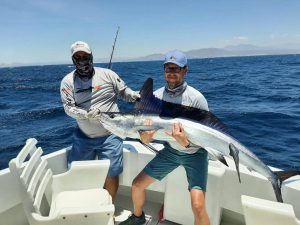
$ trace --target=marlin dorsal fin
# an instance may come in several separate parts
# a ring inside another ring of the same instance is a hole
[[[210,155],[214,160],[218,160],[219,161],[223,164],[228,167],[227,161],[226,160],[224,156],[225,155],[223,155],[219,152],[218,151],[213,149],[213,148],[208,147],[204,147],[204,148]]]
[[[158,113],[158,115],[161,111],[161,105],[162,101],[157,98],[153,95],[153,80],[152,78],[148,78],[140,91],[141,99],[135,103],[134,107],[134,111],[140,113]]]
[[[229,134],[227,127],[223,124],[221,120],[218,118],[211,112],[197,108],[169,102],[160,99],[153,95],[153,79],[148,78],[140,91],[141,96],[140,100],[136,102],[134,108],[134,112],[140,114],[157,114],[162,117],[179,118],[184,118],[196,121],[202,124],[207,126],[218,130],[224,133]]]

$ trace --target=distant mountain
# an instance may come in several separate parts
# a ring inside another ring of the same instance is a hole
[[[184,52],[187,56],[189,58],[204,58],[223,57],[244,56],[267,55],[272,55],[295,54],[300,54],[300,48],[298,49],[287,48],[287,49],[267,47],[263,47],[254,45],[246,44],[243,44],[239,45],[233,45],[227,46],[223,48],[205,48],[186,51]],[[144,61],[159,60],[163,60],[164,55],[162,54],[154,54],[146,56],[130,59],[130,61]]]
[[[249,44],[242,44],[238,45],[230,45],[223,48],[229,51],[252,51],[256,50],[257,51],[264,50],[268,49],[266,47],[262,47]]]
[[[150,55],[149,55],[137,58],[140,60],[138,61],[146,61],[159,60],[163,60],[164,58],[164,54],[152,54]],[[131,59],[134,60],[136,59]]]
[[[202,58],[226,57],[243,56],[268,55],[273,55],[296,54],[300,54],[300,46],[294,44],[287,44],[282,47],[278,48],[274,47],[265,47],[248,44],[242,44],[238,45],[230,45],[223,48],[205,48],[190,50],[184,52],[189,59]],[[149,61],[162,60],[164,59],[164,54],[160,53],[153,54],[134,58],[122,57],[117,57],[113,58],[113,62],[145,61]],[[0,63],[0,67],[13,67],[18,66],[41,65],[49,65],[70,64],[72,61],[59,61],[61,62],[29,63],[16,63],[6,64]],[[110,60],[107,58],[95,58],[94,61],[96,63],[106,63]],[[299,46],[298,48],[293,47],[295,46]]]
[[[0,63],[0,68],[7,67],[15,67],[32,66],[37,66],[54,65],[61,65],[72,64],[72,62],[68,61],[54,61],[50,62],[39,62],[33,63],[35,62],[31,63],[19,63],[15,62],[7,64],[8,63]]]
[[[203,49],[192,50],[185,52],[188,58],[205,58],[216,57],[229,56],[231,54],[229,50],[218,48],[201,48]]]

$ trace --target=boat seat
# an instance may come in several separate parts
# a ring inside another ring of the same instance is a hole
[[[115,208],[112,202],[112,198],[103,187],[107,174],[110,162],[109,160],[74,161],[67,172],[54,175],[51,170],[47,165],[47,161],[42,156],[43,152],[41,148],[36,146],[37,140],[32,138],[27,140],[25,145],[17,156],[9,162],[9,167],[11,172],[18,181],[20,197],[21,197],[24,210],[30,225],[48,225],[65,224],[80,225],[85,224],[92,225],[94,224],[113,225],[113,217]]]
[[[243,194],[241,198],[246,225],[269,225],[267,224],[274,225],[300,225],[300,221],[296,217],[292,205],[288,204],[271,201],[252,197],[244,195]]]

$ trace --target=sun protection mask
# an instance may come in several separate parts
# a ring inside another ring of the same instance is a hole
[[[180,95],[185,91],[187,87],[187,83],[184,81],[182,84],[175,88],[171,89],[167,83],[165,86],[165,90],[167,94],[171,97],[176,97]]]
[[[76,67],[76,72],[79,76],[84,77],[88,77],[90,78],[93,74],[94,69],[93,66],[93,55],[91,54],[88,55],[88,57],[81,58],[79,59],[73,56],[72,59],[73,62]]]

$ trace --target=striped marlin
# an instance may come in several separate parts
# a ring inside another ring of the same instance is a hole
[[[281,185],[284,180],[295,175],[300,175],[300,171],[273,171],[266,165],[251,151],[237,140],[230,135],[227,129],[220,119],[219,119],[211,112],[168,102],[156,98],[153,94],[153,80],[149,78],[145,83],[140,92],[142,98],[135,103],[134,110],[128,113],[101,113],[97,118],[107,130],[122,138],[139,138],[139,131],[153,130],[164,131],[171,131],[174,123],[178,122],[182,124],[183,128],[188,139],[194,145],[204,148],[209,153],[226,165],[225,156],[233,158],[238,176],[239,182],[241,182],[239,168],[240,163],[244,165],[251,170],[258,172],[270,181],[274,190],[276,198],[278,202],[283,202],[281,191]],[[155,141],[168,141],[171,137],[165,134],[165,132],[160,132],[159,135],[155,135]],[[146,120],[151,121],[151,125],[144,125]]]

